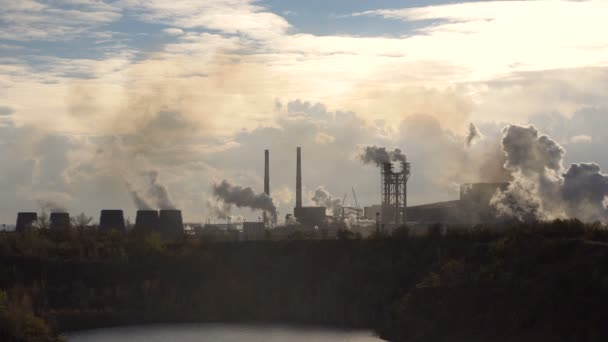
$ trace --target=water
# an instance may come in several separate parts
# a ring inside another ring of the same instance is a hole
[[[370,332],[362,331],[347,331],[322,328],[279,326],[234,325],[212,324],[170,324],[166,325],[159,325],[124,327],[101,329],[77,332],[66,334],[68,342],[94,342],[105,341],[120,342],[124,341],[135,342],[162,342],[169,341],[192,342],[378,342],[383,341]]]

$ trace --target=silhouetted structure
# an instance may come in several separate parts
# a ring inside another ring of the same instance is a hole
[[[265,227],[263,222],[243,222],[243,240],[261,240],[265,238]]]
[[[324,224],[326,212],[326,207],[302,207],[302,171],[301,152],[301,148],[297,146],[297,159],[296,182],[296,204],[294,210],[294,215],[298,222],[306,226],[310,226],[311,227],[316,226],[320,227]]]
[[[325,221],[326,213],[326,207],[295,207],[294,210],[294,215],[297,219],[298,222],[304,225],[313,227],[316,226],[320,227],[324,225]]]
[[[101,210],[99,230],[105,233],[112,231],[112,230],[125,231],[125,225],[124,218],[122,210]]]
[[[413,206],[407,208],[407,214],[408,222],[414,222],[422,224],[427,224],[440,223],[451,224],[461,223],[465,214],[462,209],[460,200],[455,200],[453,201],[447,201],[421,205]]]
[[[384,163],[381,168],[382,184],[382,207],[381,216],[382,224],[399,225],[406,222],[407,194],[407,183],[410,173],[410,165],[407,161],[401,162],[401,171],[393,171],[393,163]]]
[[[302,182],[301,161],[301,148],[297,146],[297,155],[296,188],[296,208],[301,208],[302,206]]]
[[[269,169],[269,150],[265,150],[265,166],[264,185],[264,192],[268,195],[270,195],[270,188]]]
[[[181,211],[172,209],[164,209],[160,211],[159,222],[160,228],[160,232],[164,238],[176,238],[182,236],[184,230]]]
[[[28,231],[32,229],[34,224],[37,220],[38,219],[37,214],[36,212],[19,212],[17,216],[16,226],[15,228],[16,232],[20,232],[19,233]]]
[[[50,229],[57,230],[65,230],[69,229],[70,225],[70,218],[69,213],[61,212],[52,212],[50,215]]]
[[[139,232],[159,232],[159,212],[156,210],[138,210],[136,214],[136,220],[135,224],[134,229]]]
[[[265,150],[265,154],[264,175],[264,193],[269,196],[270,195],[269,164],[269,150]],[[267,214],[265,210],[263,213],[263,221],[265,225],[267,222]]]
[[[367,220],[371,220],[375,221],[377,217],[376,217],[379,212],[380,214],[382,206],[375,204],[377,205],[365,206],[364,209],[364,218]]]

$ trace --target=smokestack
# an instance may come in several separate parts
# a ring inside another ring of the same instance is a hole
[[[168,209],[164,210],[160,210],[159,221],[161,234],[166,238],[177,238],[183,235],[184,230],[181,211],[179,210]]]
[[[264,192],[268,195],[270,195],[270,190],[269,185],[270,187],[269,180],[269,150],[265,150],[265,167],[264,186]]]
[[[302,185],[301,164],[301,147],[297,147],[297,165],[296,186],[296,208],[301,208],[302,206]]]
[[[269,150],[265,150],[265,155],[264,184],[264,192],[267,196],[268,195],[270,194],[269,185]],[[263,213],[263,221],[265,225],[267,221],[267,215],[265,210]]]
[[[124,218],[122,210],[101,210],[100,219],[99,229],[101,232],[108,233],[113,230],[125,231],[125,225]]]
[[[19,212],[17,216],[16,229],[15,227],[16,232],[25,232],[31,230],[33,225],[38,218],[36,212]]]
[[[62,212],[52,212],[50,215],[50,229],[57,230],[65,230],[69,229],[70,225],[70,217],[68,213]]]

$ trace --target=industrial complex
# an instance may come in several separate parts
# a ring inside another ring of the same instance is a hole
[[[437,223],[452,225],[466,225],[490,222],[497,220],[489,202],[497,190],[505,190],[509,183],[484,183],[462,184],[460,190],[460,198],[456,200],[407,207],[407,183],[410,176],[411,166],[405,157],[396,162],[386,161],[378,164],[381,183],[379,190],[380,203],[363,207],[347,207],[343,200],[339,210],[328,215],[326,206],[304,206],[302,196],[302,148],[296,147],[296,196],[293,214],[287,214],[284,223],[278,224],[276,214],[263,211],[260,222],[232,222],[229,218],[226,223],[183,223],[181,211],[173,209],[149,210],[137,210],[134,226],[130,227],[126,224],[122,210],[101,210],[98,228],[99,232],[122,231],[131,230],[139,234],[156,233],[165,238],[171,239],[186,235],[197,235],[225,241],[280,239],[295,236],[313,236],[329,238],[336,236],[340,230],[347,230],[366,236],[375,232],[390,233],[399,226],[422,227]],[[71,224],[70,214],[64,212],[51,212],[44,228],[55,230],[68,229]],[[16,232],[28,231],[39,224],[40,218],[38,214],[33,212],[21,212],[17,214]],[[269,162],[270,151],[264,150],[264,195],[271,199]],[[353,196],[356,202],[356,194],[353,187]]]

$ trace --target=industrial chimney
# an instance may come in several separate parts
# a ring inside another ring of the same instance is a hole
[[[265,155],[264,176],[264,193],[269,196],[270,192],[269,185],[269,150],[265,150]],[[267,214],[265,210],[263,213],[263,221],[265,225],[267,222]]]
[[[269,173],[269,150],[265,150],[265,166],[264,185],[264,192],[268,195],[270,195]]]
[[[301,208],[302,206],[302,185],[301,164],[301,147],[297,147],[297,165],[296,186],[296,208]]]

